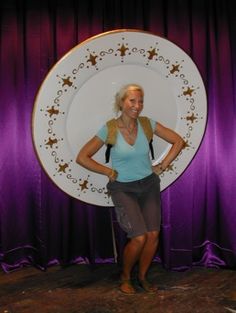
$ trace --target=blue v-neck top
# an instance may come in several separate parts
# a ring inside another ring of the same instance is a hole
[[[116,170],[118,173],[117,181],[124,182],[128,182],[138,180],[148,176],[152,173],[152,165],[149,152],[149,144],[140,122],[138,120],[138,128],[136,140],[133,146],[127,143],[120,131],[118,130],[117,134],[116,143],[111,149],[110,156],[111,158],[112,168]],[[101,140],[105,142],[107,137],[108,130],[105,124],[96,134]],[[155,128],[156,122],[150,119],[153,131]]]

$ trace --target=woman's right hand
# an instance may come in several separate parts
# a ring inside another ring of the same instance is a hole
[[[116,170],[112,169],[111,170],[108,176],[109,180],[109,181],[113,182],[117,179],[118,173]]]

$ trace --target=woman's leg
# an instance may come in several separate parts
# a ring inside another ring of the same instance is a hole
[[[139,280],[145,280],[147,273],[158,247],[159,242],[159,238],[161,219],[161,210],[160,187],[160,181],[159,177],[155,176],[149,187],[148,185],[149,191],[143,194],[143,195],[139,200],[140,205],[147,229],[145,245],[144,245],[139,261]]]
[[[129,240],[123,251],[123,270],[121,276],[121,283],[120,288],[123,292],[130,293],[134,293],[135,291],[130,281],[131,275],[132,270],[134,266],[140,259],[143,250],[146,243],[147,237],[151,236],[147,230],[146,223],[140,206],[141,202],[139,203],[139,196],[134,192],[123,192],[118,189],[111,193],[112,199],[115,206],[115,209],[117,220],[120,226],[126,233]],[[152,216],[148,215],[151,220]],[[147,262],[141,262],[145,264]],[[146,205],[149,206],[149,203]]]
[[[131,273],[132,270],[134,266],[139,259],[145,245],[146,239],[145,235],[144,235],[136,237],[132,238],[131,238],[124,248],[123,257],[123,265],[122,278],[125,279],[130,279]]]
[[[134,266],[139,259],[146,241],[146,237],[145,235],[141,235],[141,236],[134,237],[129,240],[124,249],[123,256],[123,268],[121,276],[121,283],[120,288],[123,292],[128,293],[133,293],[136,291],[135,290],[131,284],[130,279],[131,277],[131,273]]]
[[[155,291],[156,289],[151,286],[147,285],[146,276],[154,256],[157,250],[159,238],[159,231],[153,231],[147,233],[144,235],[132,238],[125,247],[123,255],[123,270],[121,276],[121,284],[120,288],[123,292],[128,293],[132,293],[135,291],[133,287],[130,283],[130,279],[132,270],[136,262],[139,261],[139,269],[138,278],[141,283],[146,285],[142,285],[146,291]]]
[[[139,262],[139,270],[138,277],[140,281],[142,281],[146,279],[146,277],[147,273],[152,261],[155,254],[157,250],[159,239],[159,232],[157,231],[151,231],[146,234],[146,240],[140,255]]]

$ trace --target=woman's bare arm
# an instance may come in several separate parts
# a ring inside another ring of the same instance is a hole
[[[112,174],[114,175],[114,170],[100,163],[99,163],[93,159],[93,155],[101,149],[104,144],[104,143],[99,137],[95,136],[87,142],[81,149],[78,154],[76,158],[76,162],[80,165],[89,170],[100,174],[108,176],[110,179]]]
[[[161,160],[161,164],[154,167],[155,172],[159,173],[165,170],[178,155],[184,146],[184,141],[181,136],[174,131],[164,126],[157,122],[156,127],[154,133],[156,135],[172,145],[171,149],[169,151],[162,161]]]

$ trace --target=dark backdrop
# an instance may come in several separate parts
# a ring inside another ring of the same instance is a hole
[[[112,209],[87,205],[65,194],[54,185],[43,171],[36,157],[32,143],[31,120],[35,96],[40,85],[51,67],[70,49],[86,39],[102,32],[120,28],[132,28],[149,31],[173,42],[189,54],[199,69],[205,84],[208,100],[208,123],[203,141],[197,154],[182,176],[162,193],[163,209],[163,217],[161,245],[157,258],[166,268],[181,270],[195,265],[210,267],[235,267],[236,261],[236,188],[236,131],[235,114],[236,108],[235,95],[236,75],[235,48],[236,41],[235,12],[233,8],[234,0],[174,0],[143,0],[31,1],[9,0],[1,3],[0,20],[0,131],[1,137],[0,162],[0,258],[2,269],[8,271],[27,265],[34,265],[43,268],[53,264],[114,262],[114,247],[112,238],[111,217]],[[119,255],[124,240],[123,235],[115,227]]]

